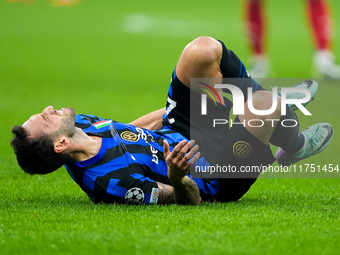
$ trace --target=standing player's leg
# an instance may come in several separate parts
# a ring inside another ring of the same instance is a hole
[[[318,73],[326,77],[337,79],[340,79],[340,66],[335,64],[335,58],[331,48],[332,38],[332,25],[328,1],[324,0],[305,0],[307,9],[308,19],[308,23],[310,27],[312,34],[314,42],[315,47],[314,62],[314,67]]]
[[[246,27],[248,35],[250,42],[250,46],[252,53],[252,61],[253,66],[249,71],[252,76],[258,78],[262,78],[268,75],[269,68],[265,50],[266,28],[266,24],[265,9],[264,5],[263,0],[247,0],[245,4],[245,9]]]

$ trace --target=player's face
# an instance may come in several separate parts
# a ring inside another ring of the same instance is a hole
[[[74,134],[75,130],[75,110],[72,108],[63,108],[59,110],[55,110],[52,106],[48,106],[40,113],[32,116],[22,125],[29,133],[29,138],[35,138],[42,134],[53,135],[56,137],[60,135],[66,135],[70,137]]]

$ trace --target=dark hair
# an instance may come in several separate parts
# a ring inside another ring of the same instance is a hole
[[[14,149],[19,166],[27,173],[32,174],[47,174],[52,172],[56,170],[66,163],[70,161],[71,157],[65,153],[56,153],[54,150],[53,140],[47,135],[42,135],[37,138],[31,139],[28,138],[28,132],[21,126],[15,126],[11,129],[14,136],[11,141],[11,145]]]

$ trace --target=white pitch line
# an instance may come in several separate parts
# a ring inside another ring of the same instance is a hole
[[[181,20],[165,18],[152,17],[144,14],[136,13],[126,16],[123,20],[122,25],[122,29],[128,33],[139,34],[144,34],[165,37],[180,38],[191,37],[194,35],[207,35],[218,32],[225,33],[227,29],[221,25],[224,25],[213,22],[209,21],[195,21]]]

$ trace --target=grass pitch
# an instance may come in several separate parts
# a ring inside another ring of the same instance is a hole
[[[32,4],[13,4],[0,0],[0,152],[0,254],[281,254],[339,254],[339,218],[339,178],[282,179],[260,178],[239,203],[213,204],[203,203],[200,207],[166,206],[135,206],[94,205],[69,177],[63,168],[47,176],[29,176],[22,173],[15,161],[9,142],[11,138],[10,128],[15,124],[21,124],[31,115],[41,111],[49,103],[57,108],[72,106],[80,113],[86,113],[128,122],[146,113],[164,106],[171,72],[184,46],[197,36],[208,35],[221,39],[243,59],[247,62],[249,56],[240,1],[198,1],[194,3],[175,0],[166,2],[158,1],[82,1],[78,6],[52,8],[47,1],[36,1]],[[269,22],[268,48],[272,64],[272,77],[311,78],[312,45],[306,25],[302,1],[288,0],[284,1],[268,1],[267,5]],[[325,81],[320,81],[320,90],[315,101],[307,108],[313,113],[312,117],[301,116],[302,128],[318,122],[330,122],[335,131],[333,141],[325,152],[302,162],[312,164],[339,164],[340,142],[339,135],[340,83]],[[340,59],[340,2],[332,0],[335,29],[335,55]]]

